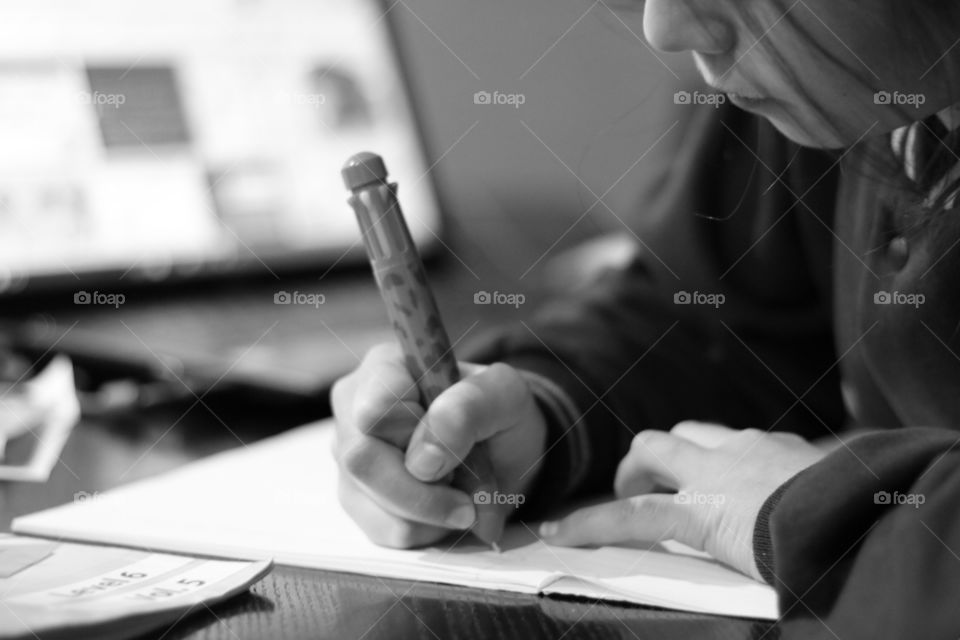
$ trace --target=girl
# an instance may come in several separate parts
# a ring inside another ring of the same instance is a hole
[[[466,377],[424,411],[396,348],[379,347],[333,389],[343,505],[376,542],[393,546],[419,546],[473,525],[478,513],[469,495],[437,481],[455,468],[476,442],[487,441],[501,492],[525,494],[528,518],[573,498],[615,489],[616,499],[541,525],[540,536],[553,545],[590,545],[675,538],[777,588],[787,637],[953,638],[960,632],[960,615],[954,601],[960,580],[960,298],[954,286],[960,270],[960,212],[955,211],[960,147],[955,110],[960,4],[943,0],[647,0],[643,6],[645,36],[658,50],[691,52],[707,84],[734,104],[696,115],[669,179],[643,213],[645,250],[626,268],[606,276],[585,295],[546,308],[536,321],[492,339],[471,358],[490,365],[462,364]]]

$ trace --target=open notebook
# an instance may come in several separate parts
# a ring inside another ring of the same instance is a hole
[[[638,603],[696,612],[767,619],[777,618],[775,591],[672,541],[650,547],[553,548],[536,539],[535,528],[516,523],[507,529],[501,555],[465,536],[458,544],[415,550],[394,550],[373,545],[341,509],[336,498],[336,467],[330,451],[334,434],[329,421],[308,425],[266,440],[207,458],[165,475],[133,483],[91,498],[15,519],[13,529],[16,533],[140,547],[170,552],[250,559],[272,559],[279,564],[527,593],[561,594]]]

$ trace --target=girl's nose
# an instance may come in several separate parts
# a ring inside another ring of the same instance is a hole
[[[646,38],[653,47],[665,52],[675,52],[690,51],[706,54],[718,55],[730,51],[734,45],[734,29],[731,23],[723,18],[717,5],[717,0],[646,0],[644,10],[644,30]]]

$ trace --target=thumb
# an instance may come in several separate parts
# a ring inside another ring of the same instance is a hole
[[[528,387],[518,371],[505,364],[494,364],[458,382],[437,397],[415,429],[405,459],[406,468],[414,477],[426,482],[437,480],[456,468],[462,466],[474,445],[512,427],[523,414],[522,409],[529,400]]]

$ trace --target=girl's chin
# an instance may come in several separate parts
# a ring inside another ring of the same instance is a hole
[[[826,130],[822,127],[811,130],[813,128],[799,125],[795,120],[770,114],[767,118],[785,137],[802,146],[823,149],[841,149],[854,143],[856,139],[845,140],[841,138],[834,132]]]

